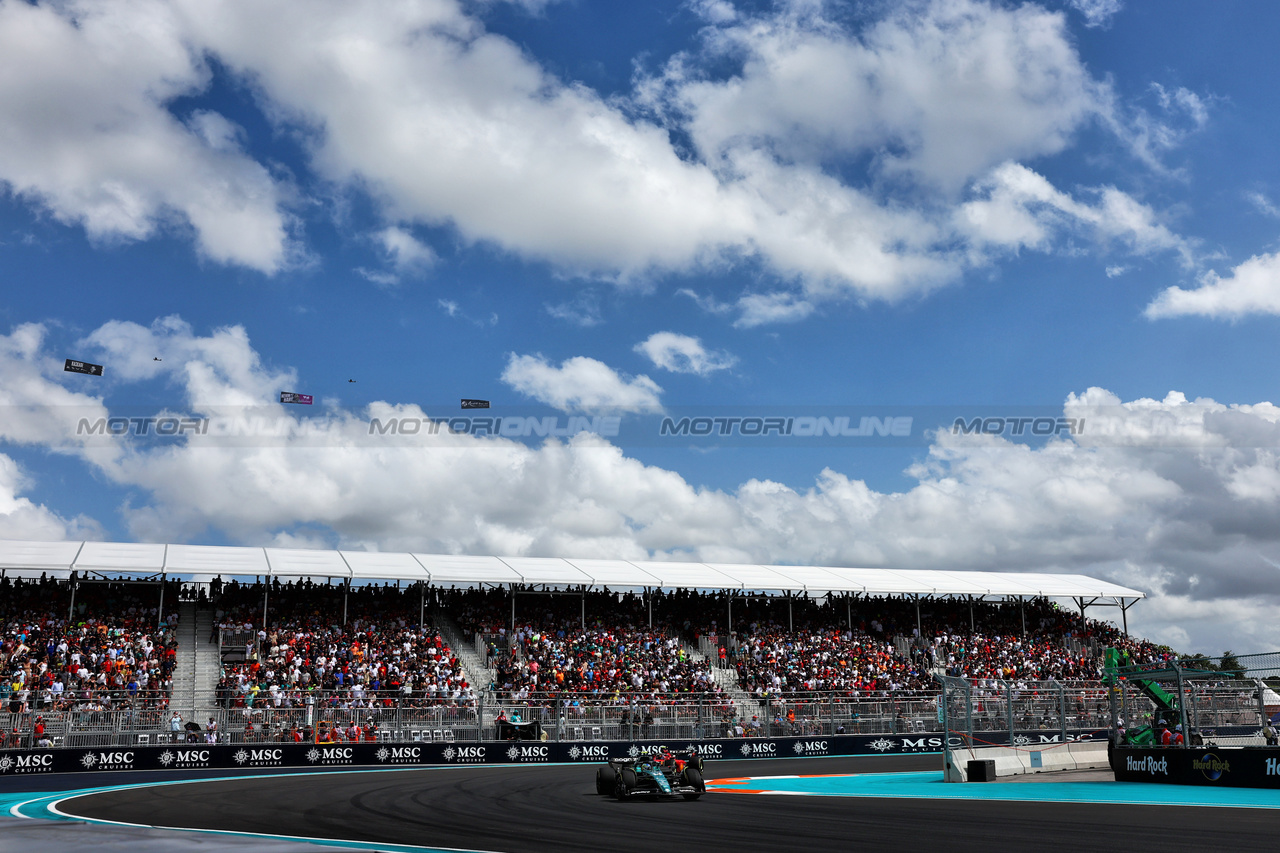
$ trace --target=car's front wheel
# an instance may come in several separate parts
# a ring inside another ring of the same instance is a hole
[[[700,771],[694,767],[687,767],[683,774],[683,784],[695,788],[698,793],[684,793],[682,796],[687,800],[697,800],[705,790],[705,781]]]
[[[637,778],[634,770],[624,767],[617,773],[617,780],[614,791],[615,795],[618,800],[623,800],[627,799],[628,795],[637,785]]]
[[[618,774],[615,768],[610,765],[605,765],[598,769],[596,780],[596,790],[597,794],[604,795],[614,793],[616,787]]]

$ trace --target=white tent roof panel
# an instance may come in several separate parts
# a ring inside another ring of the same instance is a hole
[[[353,578],[372,580],[388,580],[429,581],[429,573],[411,554],[392,552],[341,551],[340,554],[351,569]]]
[[[804,591],[806,587],[804,583],[791,577],[783,568],[746,564],[717,564],[706,564],[708,568],[733,578],[737,587],[745,590],[776,591]]]
[[[527,584],[562,586],[590,585],[617,588],[687,588],[752,591],[795,591],[904,595],[1047,596],[1052,597],[1141,599],[1145,593],[1083,575],[857,568],[588,559],[522,558],[289,549],[61,541],[55,542],[0,540],[0,566],[17,574],[82,570],[154,573],[158,572],[240,576],[269,575],[278,577],[353,578],[372,580],[428,580],[434,585]]]
[[[169,545],[165,566],[170,573],[185,572],[230,576],[252,576],[269,574],[264,549],[254,547]]]
[[[631,564],[660,579],[659,586],[666,588],[730,589],[742,587],[735,579],[704,564],[684,562],[633,561]]]
[[[165,565],[165,557],[166,545],[160,544],[91,542],[85,542],[73,565],[75,570],[134,572],[151,574],[161,572]]]
[[[1,540],[0,545],[0,567],[39,570],[60,568],[68,571],[85,542],[78,541],[58,541],[54,542],[11,540]]]
[[[266,548],[265,550],[272,577],[292,577],[299,578],[310,577],[343,578],[351,577],[352,572],[338,551]]]
[[[580,559],[572,558],[565,561],[591,577],[594,585],[616,589],[630,588],[634,589],[658,587],[660,582],[659,578],[645,571],[634,564],[625,561],[597,559]]]
[[[460,585],[465,586],[483,583],[522,583],[520,576],[500,558],[489,556],[429,555],[415,553],[414,557],[429,571],[432,585]]]
[[[502,560],[523,578],[524,583],[573,586],[589,585],[593,583],[591,576],[582,571],[566,560],[558,558],[513,558],[509,557]]]

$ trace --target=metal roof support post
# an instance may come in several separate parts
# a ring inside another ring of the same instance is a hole
[[[1184,744],[1188,733],[1187,729],[1186,708],[1184,685],[1181,664],[1176,660],[1172,662],[1177,679],[1179,721],[1182,726],[1182,730],[1184,733]]]
[[[514,583],[508,585],[511,599],[511,634],[509,639],[509,643],[514,641],[516,629],[516,609],[515,602],[516,596]]]
[[[343,619],[342,623],[344,627],[346,626],[348,617],[348,596],[350,583],[350,579],[348,577],[344,582],[343,611]]]
[[[728,622],[726,630],[726,646],[728,643],[728,635],[732,633],[732,596],[731,592],[726,592],[728,603]]]
[[[418,584],[420,589],[420,633],[424,632],[425,624],[425,582],[419,580]]]
[[[1006,711],[1008,724],[1009,744],[1010,747],[1015,746],[1014,735],[1015,727],[1014,714],[1013,683],[1010,681],[1005,682],[1006,692]]]
[[[161,630],[164,618],[163,609],[164,604],[165,582],[165,574],[162,569],[160,588],[160,592],[157,619],[157,633]]]
[[[1022,636],[1025,640],[1026,634],[1025,602],[1024,596],[1019,595],[1018,599],[1020,603],[1020,607],[1022,631]]]
[[[1127,611],[1128,607],[1133,605],[1127,605],[1124,603],[1125,599],[1123,597],[1119,599],[1122,616],[1122,620],[1124,636],[1127,638],[1129,635],[1127,628]]]
[[[794,632],[793,617],[793,604],[790,591],[787,591],[786,594],[788,602],[788,610],[789,632]]]
[[[846,624],[850,637],[852,637],[851,606],[851,593],[846,592],[845,599],[846,597]]]
[[[263,577],[264,593],[262,627],[264,631],[267,629],[267,618],[269,587],[269,583],[270,575]]]
[[[68,624],[70,626],[74,619],[75,596],[77,585],[77,573],[73,571],[70,578],[71,586],[71,600],[69,609]]]
[[[1254,679],[1257,687],[1258,709],[1260,716],[1260,727],[1266,727],[1268,723],[1269,718],[1266,712],[1264,692],[1267,688],[1261,678]]]
[[[969,606],[971,621],[971,636],[975,631],[975,623],[974,614],[973,599],[972,595],[968,595],[969,602]]]
[[[914,594],[917,626],[917,636],[923,638],[920,607],[920,598],[919,594]]]
[[[1059,720],[1062,743],[1068,743],[1067,720],[1067,709],[1065,688],[1059,681],[1056,685],[1059,695]]]
[[[648,626],[650,631],[652,631],[653,625],[653,599],[652,592],[646,587],[646,596],[648,607]]]
[[[966,717],[966,737],[964,746],[971,749],[973,745],[973,723],[972,712],[973,708],[972,693],[972,686],[967,679],[964,681]]]
[[[584,632],[586,631],[585,608],[585,588],[580,592],[581,614],[582,628]]]

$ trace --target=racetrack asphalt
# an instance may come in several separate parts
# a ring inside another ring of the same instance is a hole
[[[772,853],[794,850],[847,853],[852,849],[967,851],[1016,850],[1040,851],[1123,850],[1274,850],[1280,823],[1276,810],[1031,802],[775,796],[710,793],[695,802],[676,800],[620,802],[594,793],[595,765],[506,767],[456,767],[370,773],[324,774],[199,782],[96,793],[66,801],[58,808],[68,815],[139,824],[344,840],[510,853],[605,850],[634,853],[666,849]],[[707,762],[707,779],[748,776],[864,773],[939,769],[940,757],[934,755]]]

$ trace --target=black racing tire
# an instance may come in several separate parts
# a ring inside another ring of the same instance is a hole
[[[604,765],[598,769],[596,779],[596,792],[600,795],[608,795],[614,793],[617,782],[618,771],[611,765]]]
[[[615,796],[620,801],[627,799],[629,793],[637,787],[638,781],[634,770],[623,766],[617,774],[617,779],[614,790]]]
[[[686,800],[697,800],[706,789],[705,782],[701,772],[695,767],[690,766],[686,768],[683,774],[683,783],[697,789],[698,793],[686,793],[682,795]]]

